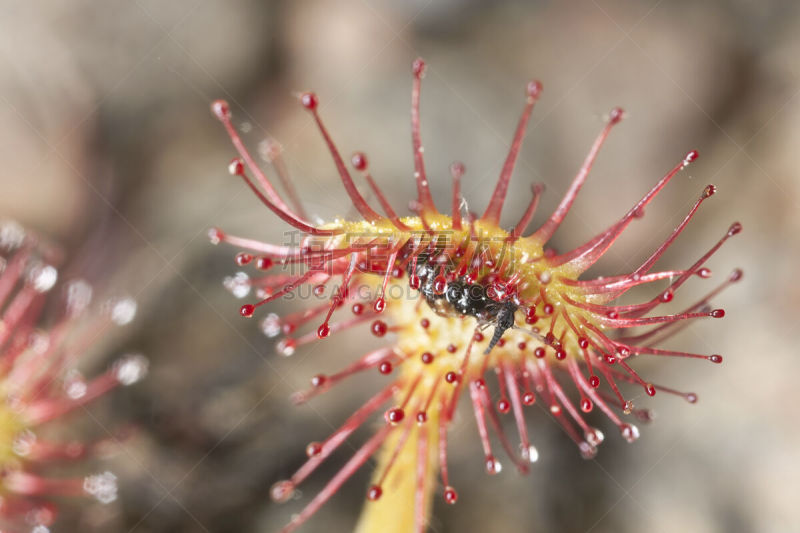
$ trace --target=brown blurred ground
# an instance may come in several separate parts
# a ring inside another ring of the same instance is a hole
[[[536,77],[545,84],[512,186],[507,224],[527,203],[529,181],[544,181],[548,186],[542,212],[555,205],[611,107],[621,104],[629,114],[606,146],[573,213],[555,239],[559,249],[573,247],[613,220],[692,147],[703,157],[664,194],[596,270],[614,274],[642,259],[675,225],[707,182],[720,190],[661,264],[679,269],[708,248],[734,219],[746,230],[714,256],[710,265],[719,279],[735,266],[744,267],[746,280],[717,300],[729,313],[724,321],[696,324],[673,345],[726,357],[721,367],[687,361],[641,362],[638,368],[659,382],[698,392],[701,400],[695,407],[661,394],[646,403],[660,414],[635,445],[626,445],[609,426],[598,460],[586,463],[545,415],[529,421],[541,458],[531,476],[484,477],[474,429],[468,420],[457,430],[465,444],[452,450],[460,504],[446,509],[437,502],[432,531],[786,532],[799,530],[795,499],[800,492],[800,413],[797,406],[798,238],[800,227],[800,10],[796,2],[480,2],[476,0],[212,1],[3,1],[0,6],[0,215],[17,219],[90,256],[90,276],[139,295],[142,305],[137,334],[125,342],[152,357],[152,375],[103,413],[110,418],[134,420],[143,430],[112,465],[124,478],[121,500],[112,506],[71,512],[57,531],[207,532],[274,531],[335,471],[335,461],[303,488],[303,500],[276,507],[266,497],[271,483],[297,468],[307,442],[322,438],[378,384],[371,375],[313,405],[294,409],[287,398],[316,372],[333,370],[355,355],[337,351],[340,340],[280,360],[254,321],[237,320],[238,303],[222,288],[221,279],[235,271],[231,250],[209,246],[204,232],[211,225],[276,242],[284,227],[224,171],[233,151],[207,107],[212,99],[226,97],[253,147],[268,134],[282,141],[292,174],[310,211],[324,218],[346,213],[348,203],[318,134],[292,94],[313,88],[321,98],[321,110],[343,151],[366,150],[376,177],[397,206],[412,193],[408,116],[411,59],[421,54],[429,64],[423,95],[423,136],[435,197],[448,196],[447,164],[461,158],[468,170],[463,192],[478,211],[484,206],[508,146],[527,78]],[[303,531],[347,531],[355,521],[368,476],[365,471],[343,489]]]

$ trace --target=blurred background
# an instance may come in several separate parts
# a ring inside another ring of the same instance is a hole
[[[296,101],[296,92],[313,88],[319,95],[321,112],[343,152],[366,151],[375,177],[398,208],[413,194],[409,109],[412,59],[422,55],[430,66],[423,84],[422,115],[426,162],[436,200],[449,199],[449,163],[457,159],[466,164],[463,192],[473,209],[483,211],[508,148],[528,78],[544,83],[512,184],[503,224],[512,225],[528,202],[530,181],[547,184],[538,222],[557,204],[612,106],[624,106],[628,117],[611,135],[571,215],[553,241],[558,250],[577,245],[616,219],[691,148],[702,157],[676,179],[594,270],[597,275],[619,273],[645,258],[680,220],[708,182],[719,190],[659,265],[681,269],[707,250],[736,219],[745,229],[709,261],[717,281],[740,265],[746,278],[715,301],[729,313],[723,321],[695,323],[669,345],[726,357],[722,367],[691,360],[638,360],[636,369],[655,382],[699,393],[696,406],[663,394],[636,402],[659,415],[630,446],[596,413],[591,417],[608,436],[595,461],[582,461],[573,444],[543,412],[528,419],[540,460],[527,478],[509,470],[487,479],[473,423],[460,424],[450,454],[460,504],[450,507],[437,497],[430,531],[691,532],[800,531],[795,501],[800,491],[800,431],[797,389],[798,266],[800,219],[800,3],[786,1],[602,1],[578,2],[447,0],[312,0],[37,1],[3,0],[0,11],[0,218],[12,218],[58,241],[86,264],[86,277],[138,297],[141,310],[131,335],[120,342],[151,357],[151,376],[100,408],[107,420],[136,423],[141,430],[109,464],[121,477],[121,498],[111,505],[70,508],[54,531],[201,532],[275,532],[317,492],[348,456],[338,456],[304,485],[300,499],[276,506],[267,497],[271,483],[288,476],[303,460],[306,443],[322,439],[380,385],[379,377],[366,375],[306,406],[294,408],[288,397],[315,373],[332,371],[356,356],[342,337],[279,358],[256,320],[243,320],[222,279],[236,273],[232,248],[210,246],[206,231],[212,226],[270,242],[281,242],[286,227],[225,171],[234,149],[208,107],[216,97],[230,100],[236,125],[254,150],[267,136],[280,140],[291,175],[309,212],[324,219],[349,214],[349,203],[314,124]],[[349,531],[355,524],[371,469],[363,469],[302,531]],[[684,303],[706,285],[684,289]]]

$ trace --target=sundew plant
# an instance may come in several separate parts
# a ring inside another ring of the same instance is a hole
[[[534,230],[529,229],[544,189],[532,184],[530,203],[512,228],[501,227],[499,221],[528,121],[543,88],[537,80],[527,83],[523,109],[493,193],[481,215],[467,210],[459,188],[465,169],[457,162],[449,170],[453,196],[447,206],[435,205],[428,184],[433,177],[426,168],[420,129],[420,90],[426,64],[418,58],[412,66],[411,145],[417,197],[411,201],[386,197],[370,174],[367,156],[357,151],[347,164],[322,119],[316,95],[307,91],[298,98],[317,125],[350,200],[340,211],[357,210],[358,218],[337,218],[323,224],[313,223],[299,201],[277,149],[266,151],[284,193],[252,157],[232,123],[229,104],[218,100],[211,105],[239,154],[228,167],[286,225],[303,234],[295,245],[271,244],[211,229],[210,239],[237,248],[236,262],[253,273],[241,272],[227,281],[236,293],[257,295],[259,300],[241,306],[242,317],[252,317],[271,301],[273,312],[262,312],[261,325],[268,337],[280,337],[276,351],[287,357],[311,342],[329,342],[336,332],[360,327],[387,341],[383,348],[353,355],[353,362],[335,374],[311,376],[311,387],[293,397],[299,404],[330,390],[357,372],[375,371],[387,381],[329,436],[307,445],[308,460],[288,479],[276,482],[271,492],[274,501],[285,501],[361,425],[375,423],[375,432],[281,531],[288,533],[302,525],[373,455],[378,459],[357,529],[362,532],[425,531],[435,494],[454,505],[459,497],[448,476],[448,431],[462,397],[474,413],[475,433],[484,451],[480,461],[489,475],[499,474],[506,464],[525,474],[539,457],[526,425],[526,410],[540,402],[574,442],[582,457],[593,458],[605,436],[588,414],[598,410],[626,441],[635,442],[641,434],[635,423],[651,419],[650,411],[632,403],[630,390],[672,394],[695,404],[698,395],[656,384],[636,371],[637,358],[689,358],[721,364],[722,355],[693,353],[659,348],[662,341],[696,319],[723,318],[725,311],[710,304],[714,296],[743,276],[739,269],[675,314],[658,313],[690,278],[711,278],[707,260],[742,228],[737,222],[721,230],[719,240],[679,269],[657,270],[656,263],[686,228],[701,205],[716,193],[713,184],[689,192],[698,198],[672,233],[651,246],[652,252],[637,268],[613,276],[593,278],[584,276],[633,221],[643,217],[647,207],[699,154],[693,150],[683,154],[643,195],[615,214],[617,220],[574,249],[558,254],[547,245],[571,209],[608,135],[624,117],[623,109],[614,107],[557,208]],[[306,287],[324,302],[294,313],[280,313],[280,299]],[[637,303],[619,303],[620,297],[639,286],[650,287],[652,296]],[[501,417],[513,416],[517,435],[505,434]],[[378,205],[371,205],[361,191],[369,188]],[[396,206],[409,204],[410,215],[397,214]]]
[[[113,327],[125,326],[134,319],[137,309],[136,301],[128,297],[116,297],[97,302],[91,285],[83,279],[60,280],[61,251],[13,221],[0,221],[0,472],[0,531],[47,533],[57,520],[59,503],[69,498],[90,497],[107,504],[117,499],[117,477],[109,471],[68,476],[63,472],[65,466],[79,465],[82,460],[95,459],[113,447],[121,435],[103,432],[98,440],[89,441],[70,433],[70,419],[81,415],[84,408],[119,386],[132,385],[144,377],[148,369],[148,360],[138,352],[121,356],[105,371],[91,378],[84,377],[81,367]]]

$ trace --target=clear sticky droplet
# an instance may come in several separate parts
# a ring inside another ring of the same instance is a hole
[[[531,463],[537,462],[539,458],[539,454],[537,449],[532,445],[526,446],[522,444],[520,446],[520,454],[523,459]]]
[[[296,340],[289,338],[283,338],[276,346],[276,350],[281,356],[288,357],[294,354],[296,350]]]
[[[15,436],[12,443],[12,451],[17,455],[23,457],[29,455],[37,439],[36,434],[29,430],[24,430]]]
[[[292,496],[295,490],[295,486],[290,480],[282,480],[273,484],[270,490],[270,496],[273,501],[280,503],[288,501]]]
[[[639,438],[640,434],[638,429],[636,426],[629,424],[625,424],[620,427],[621,434],[626,441],[630,443],[634,442]]]
[[[64,381],[64,390],[66,394],[70,399],[77,400],[85,396],[88,387],[84,378],[81,373],[76,370],[70,370],[67,374]]]
[[[241,299],[246,297],[250,294],[251,288],[249,276],[244,272],[238,272],[232,276],[228,276],[223,279],[223,286],[236,298]]]
[[[91,303],[93,291],[91,285],[84,280],[71,280],[66,286],[66,303],[68,314],[75,315],[82,313]]]
[[[18,222],[8,220],[0,222],[0,248],[8,250],[13,250],[20,247],[23,243],[25,239],[25,230]]]
[[[30,269],[28,276],[28,281],[34,290],[40,293],[44,293],[50,290],[55,284],[58,278],[58,272],[55,267],[45,264],[37,264]]]
[[[218,228],[210,228],[207,233],[209,240],[212,245],[217,245],[226,237],[223,231]]]
[[[600,430],[595,428],[591,428],[590,431],[586,431],[584,435],[587,442],[591,445],[596,447],[600,445],[604,440],[604,434]]]
[[[594,458],[597,454],[597,448],[585,441],[581,441],[578,446],[581,456],[585,459],[589,460]]]
[[[124,357],[115,364],[114,370],[115,376],[120,383],[125,386],[131,385],[141,380],[147,375],[149,366],[149,360],[144,356],[140,354],[132,354]]]
[[[492,475],[499,474],[502,470],[502,465],[495,457],[490,455],[486,457],[485,461],[485,465],[487,472]]]
[[[110,503],[116,500],[118,492],[117,477],[112,473],[107,471],[100,474],[88,476],[84,479],[83,489],[88,494],[92,496],[100,502],[104,504]]]
[[[128,324],[135,318],[138,307],[136,300],[132,298],[120,298],[110,303],[110,315],[111,321],[117,325],[122,326]]]
[[[28,337],[28,348],[36,354],[43,354],[50,346],[50,336],[48,332],[41,330],[33,330]]]
[[[258,153],[262,160],[268,163],[272,163],[275,159],[279,157],[283,151],[282,145],[272,138],[264,138],[258,145]]]
[[[270,313],[262,320],[261,325],[262,332],[269,338],[273,338],[277,336],[281,333],[281,323],[279,315],[275,313]]]

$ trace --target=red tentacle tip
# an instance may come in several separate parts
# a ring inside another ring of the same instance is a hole
[[[390,374],[393,370],[393,366],[391,362],[389,361],[384,361],[379,364],[378,369],[380,374],[386,375]]]
[[[447,285],[447,279],[442,275],[438,275],[434,280],[433,287],[434,291],[437,295],[441,295],[445,292]]]
[[[240,252],[235,255],[234,262],[239,266],[245,266],[249,264],[253,259],[252,255],[245,252]]]
[[[363,152],[357,152],[352,155],[351,162],[354,168],[360,171],[366,170],[368,166],[368,162],[367,158]]]
[[[306,454],[309,458],[317,456],[322,453],[322,445],[318,442],[312,442],[307,445],[306,450]]]
[[[249,318],[253,316],[255,310],[255,306],[251,304],[246,304],[240,307],[240,314],[242,317]]]
[[[418,58],[413,61],[412,66],[412,72],[415,77],[420,78],[424,76],[426,66],[425,62],[422,58]]]
[[[300,95],[300,102],[306,109],[311,110],[315,110],[317,107],[319,102],[316,94],[312,92],[305,92]]]
[[[466,171],[465,166],[462,162],[453,162],[450,166],[450,171],[452,176],[461,178],[460,177],[464,175]]]
[[[216,100],[212,102],[211,107],[212,112],[219,120],[224,121],[230,119],[231,114],[229,104],[224,100]]]
[[[458,495],[456,490],[449,486],[444,489],[444,496],[445,502],[452,505],[456,503],[458,499]]]
[[[236,176],[243,176],[245,169],[244,164],[241,159],[235,158],[231,160],[228,166],[228,170],[231,175]]]
[[[541,82],[537,80],[532,80],[527,83],[526,89],[526,95],[534,99],[538,98],[541,93],[543,89],[543,86]]]
[[[716,354],[715,354],[713,355],[708,356],[708,360],[714,363],[718,364],[722,363],[723,359],[722,355]]]
[[[263,256],[259,256],[256,260],[255,267],[259,270],[265,271],[270,269],[274,264],[272,259],[268,257]]]
[[[405,414],[402,408],[393,408],[386,411],[385,416],[386,421],[390,424],[395,425],[401,422],[404,418]]]
[[[609,117],[609,124],[617,124],[623,119],[625,114],[624,110],[620,107],[616,107],[611,110]]]
[[[292,496],[294,494],[295,486],[290,480],[284,480],[275,483],[270,490],[271,499],[276,502],[281,503],[288,501]]]
[[[493,475],[500,473],[502,469],[502,465],[495,457],[491,455],[487,455],[485,461],[485,467],[488,474]]]
[[[208,230],[208,236],[211,244],[216,245],[220,243],[225,238],[225,234],[221,229],[214,227]]]
[[[714,318],[722,318],[726,315],[724,309],[715,309],[708,313],[710,314],[708,315]]]
[[[730,274],[729,279],[730,282],[737,282],[741,280],[743,276],[743,272],[742,269],[737,268]]]
[[[693,150],[689,152],[688,152],[684,159],[682,163],[681,169],[685,168],[689,164],[695,161],[699,156],[699,154],[697,150]]]
[[[535,395],[531,392],[526,392],[522,397],[522,401],[524,405],[529,406],[533,405],[535,402]]]
[[[372,485],[368,490],[367,494],[367,498],[371,501],[375,501],[379,499],[382,495],[382,488],[377,485]]]
[[[704,190],[702,197],[704,199],[709,197],[716,193],[717,189],[715,185],[711,184],[708,184]]]
[[[378,337],[383,337],[386,333],[388,331],[388,327],[386,323],[380,320],[377,320],[372,323],[371,328],[372,334]]]
[[[742,225],[738,222],[734,222],[730,227],[728,231],[728,236],[732,236],[737,234],[741,232],[742,228]]]
[[[325,324],[320,325],[317,331],[317,335],[320,339],[328,337],[330,335],[331,329],[328,323],[323,323]]]

